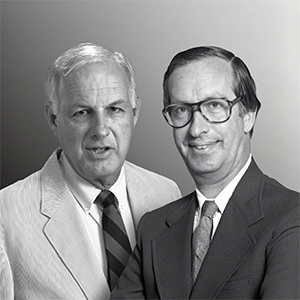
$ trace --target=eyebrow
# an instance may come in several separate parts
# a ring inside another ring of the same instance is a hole
[[[128,101],[122,98],[121,98],[119,99],[118,99],[112,102],[108,103],[108,105],[125,104],[127,104],[127,102],[130,103],[130,101]]]
[[[217,95],[215,96],[207,96],[200,100],[196,102],[191,102],[193,103],[197,103],[208,100],[217,99],[227,99],[227,97],[225,95],[221,96],[222,95],[217,96]],[[189,101],[184,100],[179,100],[175,103],[174,102],[172,103],[169,104],[191,104]]]

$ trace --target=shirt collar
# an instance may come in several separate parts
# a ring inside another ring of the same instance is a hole
[[[94,201],[98,195],[102,191],[94,185],[77,174],[71,166],[65,156],[63,152],[60,156],[59,161],[64,177],[69,187],[71,192],[75,198],[86,212],[89,212]],[[120,174],[117,180],[109,190],[114,193],[120,203],[125,198],[126,194],[126,180],[125,175],[124,166],[122,166]]]
[[[196,191],[197,197],[199,204],[200,210],[202,207],[203,203],[207,200],[214,200],[220,211],[222,215],[224,211],[226,206],[236,187],[243,176],[247,170],[251,162],[251,157],[252,159],[251,153],[247,161],[243,167],[238,173],[224,189],[217,195],[215,199],[207,199],[197,188]]]

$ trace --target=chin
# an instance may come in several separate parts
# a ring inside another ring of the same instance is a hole
[[[189,166],[189,170],[192,172],[196,174],[200,174],[211,173],[215,172],[219,169],[218,168],[215,164],[206,163],[198,164],[200,163]]]

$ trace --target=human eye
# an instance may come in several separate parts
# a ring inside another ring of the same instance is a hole
[[[188,110],[188,107],[185,105],[177,105],[173,107],[172,108],[172,114],[178,117],[182,116],[187,114]]]
[[[209,111],[216,112],[222,111],[227,109],[228,104],[227,103],[224,99],[212,99],[207,101],[202,104],[205,108],[209,110]]]
[[[89,110],[85,109],[80,109],[82,110],[78,110],[74,112],[73,116],[76,117],[82,117],[88,115],[90,113]]]
[[[121,113],[125,111],[124,110],[122,107],[116,106],[112,106],[107,108],[107,113],[112,115],[116,115]]]

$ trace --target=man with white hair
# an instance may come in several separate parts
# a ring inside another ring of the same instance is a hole
[[[169,179],[144,169],[126,161],[133,129],[138,119],[140,107],[140,101],[135,92],[135,83],[132,67],[126,57],[120,53],[109,51],[98,45],[84,43],[67,51],[57,59],[48,71],[46,85],[48,100],[45,106],[45,114],[50,127],[61,145],[51,156],[42,169],[26,178],[0,191],[0,299],[108,299],[112,288],[116,283],[136,242],[135,237],[135,229],[141,217],[144,213],[180,197],[180,192],[176,184]],[[123,237],[119,240],[114,232],[116,223]],[[120,249],[120,253],[114,252]]]

